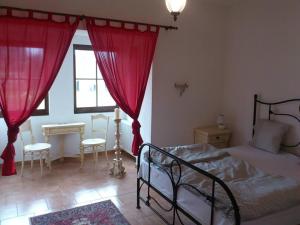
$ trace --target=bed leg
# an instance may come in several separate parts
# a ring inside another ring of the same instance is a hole
[[[136,208],[138,209],[142,208],[140,206],[140,180],[138,177],[137,182],[137,204]]]
[[[150,198],[151,200],[150,193],[150,188],[148,183],[147,190],[147,199],[145,204],[148,206],[150,206]]]
[[[175,225],[176,217],[176,209],[174,206],[173,213],[173,218],[172,221],[173,219],[172,225]]]

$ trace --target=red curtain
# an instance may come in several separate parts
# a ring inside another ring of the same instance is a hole
[[[143,142],[140,132],[140,128],[141,126],[138,120],[139,115],[150,71],[156,44],[159,31],[159,27],[155,27],[154,32],[149,25],[145,31],[139,31],[137,24],[133,29],[125,28],[124,24],[119,27],[113,27],[107,22],[103,26],[95,24],[95,20],[91,19],[87,19],[87,28],[94,52],[105,83],[111,95],[122,110],[133,119],[132,130],[134,137],[132,145],[132,151],[134,155],[138,154],[139,147]]]
[[[6,15],[0,16],[0,105],[3,116],[8,128],[7,134],[8,136],[8,143],[1,156],[4,161],[2,168],[2,175],[5,176],[16,174],[16,169],[14,163],[15,150],[13,144],[16,140],[20,125],[27,119],[38,106],[47,94],[58,73],[75,31],[79,22],[78,18],[72,19],[76,21],[71,22],[69,17],[65,17],[63,21],[58,22],[53,19],[51,14],[48,15],[48,19],[35,19],[31,11],[27,18],[13,16],[9,9]]]

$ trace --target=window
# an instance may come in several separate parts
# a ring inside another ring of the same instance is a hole
[[[41,115],[49,115],[49,103],[48,94],[43,101],[42,101],[38,107],[33,113],[32,115],[34,116]]]
[[[32,115],[34,116],[49,115],[49,108],[48,97],[48,93],[47,95],[43,101],[42,101],[38,107],[33,113]],[[29,55],[31,55],[33,57],[44,57],[44,50],[43,48],[35,47],[28,47],[26,48],[25,48]]]
[[[15,52],[19,52],[20,49],[22,50],[20,52],[23,52],[23,48],[25,48],[25,54],[27,54],[31,56],[32,57],[39,56],[43,58],[44,56],[44,49],[41,47],[30,47],[32,46],[23,47],[19,44],[18,46],[18,43],[14,43],[16,44],[15,46],[11,46],[9,47],[9,51]],[[49,115],[49,107],[48,94],[47,94],[43,101],[40,104],[37,109],[33,112],[32,116],[38,116],[45,115]],[[0,46],[0,51],[3,52],[7,50],[8,49],[4,46]],[[25,64],[22,60],[22,62],[17,62],[21,64],[20,65],[18,64],[20,68],[22,68],[26,65]],[[17,71],[16,71],[11,70],[9,71],[17,77],[16,75]],[[2,117],[2,114],[0,109],[0,117]],[[22,74],[21,70],[20,72],[19,70],[20,74]]]
[[[97,65],[95,56],[91,46],[87,45],[73,45],[74,61],[74,113],[102,112],[108,112],[113,111],[116,106],[115,102],[108,91],[103,79],[102,75]]]

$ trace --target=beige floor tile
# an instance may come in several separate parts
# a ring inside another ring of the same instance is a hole
[[[17,217],[10,219],[5,220],[1,220],[1,225],[30,225],[29,218],[29,216],[20,216],[22,217]]]
[[[147,207],[141,202],[142,209],[136,209],[136,169],[134,160],[123,155],[123,157],[126,174],[122,179],[113,178],[109,173],[112,164],[107,165],[105,157],[99,157],[99,162],[96,168],[90,158],[86,157],[85,164],[83,169],[79,169],[80,163],[78,159],[67,158],[64,162],[56,161],[52,162],[52,170],[50,174],[47,170],[44,176],[40,176],[40,172],[37,163],[32,171],[27,163],[23,177],[18,176],[5,177],[1,178],[0,193],[0,221],[1,225],[29,225],[28,217],[75,207],[91,203],[98,202],[110,199],[119,209],[132,225],[158,225],[163,224],[159,218]]]
[[[70,208],[76,204],[77,203],[75,199],[72,197],[68,195],[60,194],[56,194],[58,195],[49,196],[51,197],[46,198],[47,205],[50,210],[55,211],[63,209]]]
[[[15,203],[14,205],[2,205],[0,208],[0,220],[2,220],[12,218],[17,216],[18,215],[17,211],[17,207]]]
[[[44,199],[38,199],[40,200],[35,200],[28,202],[18,203],[17,206],[18,212],[18,216],[20,216],[32,214],[41,214],[49,212],[49,211],[46,200]]]
[[[100,201],[101,199],[101,195],[97,192],[94,190],[84,190],[76,192],[75,191],[74,195],[76,202],[80,204],[81,203],[89,202]]]

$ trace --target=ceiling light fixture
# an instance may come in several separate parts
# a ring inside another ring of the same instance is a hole
[[[168,11],[170,12],[174,19],[174,21],[176,21],[178,16],[183,10],[184,9],[186,4],[186,0],[165,0]]]

